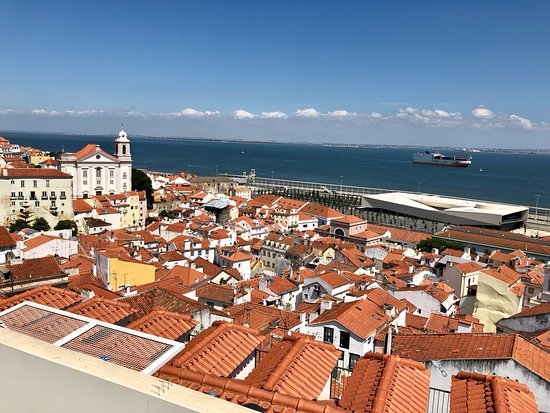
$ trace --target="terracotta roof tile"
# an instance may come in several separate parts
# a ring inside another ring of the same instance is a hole
[[[189,369],[194,371],[224,377],[231,375],[254,351],[264,338],[257,330],[226,322],[216,321],[211,327],[200,333],[191,340],[182,351],[170,361],[171,366]]]
[[[393,353],[405,357],[419,361],[460,359],[464,360],[507,359],[512,359],[548,381],[550,377],[550,353],[517,335],[499,335],[487,333],[462,333],[460,334],[431,334],[409,335],[395,335],[393,342]]]
[[[214,283],[210,283],[206,285],[201,287],[196,290],[196,294],[198,298],[202,298],[206,300],[211,300],[216,301],[230,305],[234,304],[235,292],[232,286],[228,285],[219,285]]]
[[[379,306],[368,300],[363,299],[351,302],[337,304],[331,309],[324,312],[312,322],[309,324],[314,325],[330,322],[337,322],[361,338],[366,339],[391,320]]]
[[[155,309],[148,314],[135,320],[126,327],[128,328],[173,340],[175,340],[184,334],[192,330],[198,323],[197,321],[193,320],[190,316],[161,309]]]
[[[245,406],[254,405],[258,406],[266,413],[344,413],[348,411],[325,402],[312,401],[296,397],[284,395],[252,386],[235,379],[221,378],[214,375],[195,372],[189,369],[181,369],[170,366],[164,366],[154,375],[160,378],[210,395],[214,395],[219,398],[236,404]]]
[[[41,286],[33,289],[0,301],[0,311],[3,311],[9,308],[25,301],[29,301],[58,309],[64,309],[78,302],[82,299],[77,293],[64,289],[48,286]]]
[[[10,271],[12,279],[16,282],[28,282],[39,279],[44,279],[64,276],[64,273],[53,256],[46,256],[48,257],[28,259],[19,264],[13,264],[8,267]]]
[[[450,411],[454,413],[483,413],[492,411],[506,413],[537,413],[538,411],[536,400],[533,394],[526,385],[517,382],[503,377],[465,372],[460,372],[452,377],[451,388]]]
[[[110,323],[116,323],[136,312],[128,303],[95,297],[78,304],[69,309],[70,312],[102,321]]]
[[[423,364],[408,359],[404,359],[394,355],[386,355],[375,353],[368,353],[358,360],[351,376],[345,385],[340,401],[340,405],[354,412],[394,412],[425,413],[428,407],[430,380],[430,372]]]
[[[65,173],[55,169],[43,168],[10,168],[4,169],[7,174],[5,175],[0,175],[0,176],[6,176],[10,178],[65,178],[72,179],[71,175]]]
[[[270,307],[259,304],[249,303],[244,303],[225,308],[225,310],[234,318],[234,322],[242,325],[246,325],[252,328],[262,331],[267,328],[274,325],[286,330],[287,330],[300,324],[300,315],[294,312],[280,310],[274,307]]]
[[[261,360],[243,382],[251,385],[283,394],[313,400],[318,398],[330,377],[332,371],[335,366],[341,352],[331,345],[300,336],[286,336],[263,356]]]
[[[9,232],[5,227],[1,226],[0,227],[0,248],[16,247],[16,243],[12,237],[11,237]]]

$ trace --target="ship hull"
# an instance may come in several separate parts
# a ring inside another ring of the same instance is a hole
[[[456,167],[461,167],[465,168],[470,166],[470,164],[469,163],[451,162],[443,162],[423,161],[414,161],[412,162],[416,164],[433,165],[437,166]]]

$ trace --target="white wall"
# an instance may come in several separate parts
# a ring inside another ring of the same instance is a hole
[[[0,387],[2,391],[2,411],[13,413],[33,412],[48,413],[95,413],[99,412],[166,413],[192,413],[251,412],[248,409],[165,381],[78,353],[51,345],[6,329],[0,329],[0,360],[2,360],[2,375],[0,375]]]

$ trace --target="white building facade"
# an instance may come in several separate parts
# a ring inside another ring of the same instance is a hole
[[[59,169],[73,177],[73,193],[75,198],[87,198],[93,196],[120,193],[131,190],[132,166],[132,161],[130,149],[130,142],[125,131],[121,129],[115,142],[115,151],[114,155],[109,154],[98,145],[94,144],[89,144],[76,153],[62,153],[59,160]]]

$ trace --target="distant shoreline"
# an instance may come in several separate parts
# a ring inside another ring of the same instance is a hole
[[[482,152],[487,153],[516,154],[543,155],[550,155],[550,149],[493,148],[477,147],[466,147],[440,146],[436,147],[423,145],[374,144],[348,143],[337,144],[328,142],[312,142],[278,141],[262,139],[215,138],[190,137],[170,136],[155,136],[134,134],[133,138],[148,140],[194,141],[211,142],[221,142],[251,144],[293,145],[314,146],[321,146],[339,148],[363,148],[404,149],[408,148],[442,152],[446,151],[472,153]],[[1,130],[0,135],[9,139],[9,136],[3,136],[11,133],[18,134],[55,135],[91,137],[106,137],[115,136],[112,134],[102,134],[59,132],[26,131],[20,130]]]

